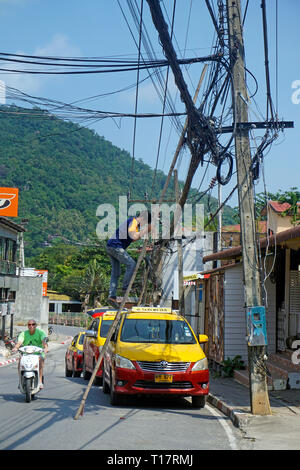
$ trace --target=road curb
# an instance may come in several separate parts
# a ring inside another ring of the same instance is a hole
[[[61,344],[68,344],[72,341],[73,337],[74,336],[69,336],[71,337],[65,338],[67,339],[60,343]]]
[[[208,402],[224,414],[230,418],[235,427],[242,428],[244,428],[247,424],[249,420],[250,415],[242,410],[231,407],[227,404],[221,399],[215,396],[210,393],[208,396]]]
[[[18,357],[14,357],[14,358],[4,360],[0,359],[0,367],[3,367],[15,362],[18,360]],[[68,344],[72,341],[73,337],[71,336],[69,337],[68,337],[63,341],[59,343],[57,342],[58,343],[53,342],[53,343],[58,345],[63,344]]]
[[[11,358],[13,359],[8,359],[5,361],[0,361],[0,367],[8,365],[8,364],[16,362],[18,358]]]

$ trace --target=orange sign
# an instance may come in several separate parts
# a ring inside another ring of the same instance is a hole
[[[18,188],[8,188],[0,187],[0,216],[17,217],[18,215]]]
[[[43,296],[47,296],[47,289],[48,271],[46,270],[41,270],[35,269],[35,273],[36,272],[43,277],[42,286],[42,294]]]

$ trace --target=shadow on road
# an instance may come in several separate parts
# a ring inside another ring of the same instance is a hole
[[[129,397],[123,406],[111,407],[108,395],[103,394],[102,387],[92,386],[86,401],[83,415],[76,422],[74,419],[88,383],[81,378],[67,378],[63,376],[58,376],[55,384],[48,384],[31,403],[25,403],[24,396],[18,393],[2,394],[0,397],[3,401],[20,403],[24,402],[24,410],[11,419],[9,428],[3,433],[2,450],[25,448],[32,439],[44,431],[51,432],[51,429],[61,421],[65,420],[74,422],[74,430],[78,429],[75,423],[93,418],[101,415],[101,411],[106,411],[110,408],[118,413],[110,423],[93,436],[86,436],[87,441],[81,445],[80,449],[88,448],[93,442],[98,440],[113,429],[116,429],[125,422],[130,425],[130,420],[138,414],[145,411],[153,411],[164,414],[168,413],[177,414],[181,417],[185,415],[189,418],[199,418],[210,421],[218,419],[205,410],[193,410],[191,402],[186,398],[154,396]],[[60,386],[61,381],[68,382],[67,388]],[[61,392],[68,393],[68,398],[60,397]],[[9,443],[3,448],[4,440]]]

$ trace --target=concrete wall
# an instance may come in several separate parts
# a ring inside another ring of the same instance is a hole
[[[15,310],[14,321],[16,325],[19,322],[26,322],[31,318],[35,319],[40,327],[47,332],[48,328],[49,304],[49,297],[42,297],[42,284],[43,280],[42,277],[33,277],[21,276],[19,279],[19,289],[16,295]]]
[[[233,359],[237,355],[241,355],[245,363],[248,364],[248,351],[246,338],[247,330],[244,294],[243,271],[242,264],[238,264],[225,270],[224,281],[224,316],[225,320],[224,329],[224,356],[226,360],[228,357]],[[276,285],[267,279],[265,284],[267,296],[266,318],[267,326],[268,353],[272,354],[276,352]],[[272,260],[268,259],[267,262],[270,269]]]
[[[275,233],[279,233],[290,229],[293,228],[292,219],[292,217],[288,215],[283,216],[281,213],[276,213],[273,209],[268,206],[268,214],[269,228]]]
[[[0,237],[8,238],[11,239],[15,241],[17,241],[18,237],[18,232],[15,230],[9,227],[0,224]]]

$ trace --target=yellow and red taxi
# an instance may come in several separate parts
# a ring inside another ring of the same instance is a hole
[[[83,348],[83,377],[86,381],[90,378],[97,362],[102,348],[105,342],[107,334],[115,318],[117,310],[104,310],[98,312],[98,316],[94,317],[86,332]],[[96,374],[95,383],[102,383],[102,363],[101,363]]]
[[[208,361],[200,345],[208,341],[207,335],[201,335],[197,338],[191,327],[184,317],[168,308],[135,307],[128,312],[122,314],[105,352],[103,372],[103,393],[110,393],[110,400],[112,405],[120,403],[122,396],[137,394],[156,394],[186,396],[192,396],[192,406],[201,408],[205,406],[205,398],[209,392],[209,378]]]
[[[65,377],[79,377],[82,371],[83,347],[85,332],[80,332],[76,335],[75,335],[71,343],[66,352],[65,357]]]

